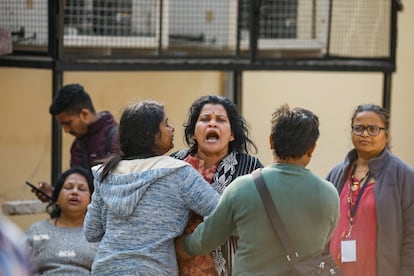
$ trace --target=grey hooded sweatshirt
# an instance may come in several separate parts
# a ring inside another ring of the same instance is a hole
[[[92,268],[92,275],[178,275],[177,264],[174,245],[174,239],[182,233],[187,223],[190,209],[202,216],[209,215],[219,201],[219,195],[204,179],[200,174],[187,163],[168,156],[158,156],[144,159],[122,160],[103,182],[100,182],[101,165],[93,168],[95,190],[85,218],[84,231],[86,238],[89,242],[101,241]]]

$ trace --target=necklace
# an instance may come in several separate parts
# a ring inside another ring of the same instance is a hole
[[[359,180],[354,176],[356,168],[356,164],[354,164],[351,174],[351,183],[349,184],[349,188],[347,202],[348,200],[349,210],[347,216],[349,219],[349,228],[348,232],[345,237],[348,238],[351,236],[352,230],[354,223],[353,224],[353,219],[355,215],[360,201],[363,193],[368,185],[367,184],[370,178],[369,169],[368,172]],[[364,182],[360,185],[363,180]]]
[[[357,190],[360,186],[360,182],[361,183],[367,178],[369,174],[369,169],[366,173],[361,179],[356,178],[354,174],[355,174],[356,166],[356,164],[354,164],[351,175],[352,185],[351,184],[351,189],[353,192]]]

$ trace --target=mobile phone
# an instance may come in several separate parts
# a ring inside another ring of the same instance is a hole
[[[41,190],[37,187],[28,181],[26,181],[25,184],[29,186],[33,189],[37,191],[39,193],[40,193],[46,197],[48,198],[46,199],[51,199],[51,197],[43,191]]]

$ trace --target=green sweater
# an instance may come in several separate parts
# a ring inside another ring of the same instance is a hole
[[[194,233],[186,237],[183,248],[191,255],[204,255],[225,241],[232,233],[237,232],[239,237],[238,248],[235,256],[233,275],[282,275],[290,270],[290,265],[286,258],[285,252],[266,214],[263,204],[254,184],[251,175],[246,175],[238,178],[225,190],[215,210],[199,225]],[[330,238],[339,219],[339,198],[336,190],[332,184],[317,176],[305,167],[287,164],[274,164],[263,169],[262,174],[290,238],[300,256],[307,258],[319,255]]]

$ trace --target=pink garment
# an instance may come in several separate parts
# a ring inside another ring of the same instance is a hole
[[[340,195],[340,217],[338,225],[331,239],[330,246],[330,252],[340,268],[343,276],[354,276],[358,275],[371,276],[376,276],[376,251],[377,231],[376,227],[377,223],[374,190],[375,182],[368,183],[362,195],[353,219],[353,226],[351,234],[349,238],[345,238],[349,231],[350,213],[350,207],[348,201],[348,197],[352,196],[352,202],[355,203],[359,190],[350,193],[350,177],[348,176]],[[341,241],[347,239],[356,240],[356,262],[341,262]]]
[[[213,258],[209,255],[203,256],[197,256],[189,258],[182,257],[178,251],[177,254],[177,259],[179,271],[180,276],[215,276],[215,266]],[[188,163],[200,173],[209,184],[210,184],[217,169],[217,165],[212,166],[211,168],[205,169],[204,167],[205,161],[191,155],[189,155],[183,160]],[[184,229],[184,234],[188,234],[193,233],[198,224],[200,224],[204,219],[196,213],[192,212],[190,216],[188,224],[185,230]]]

